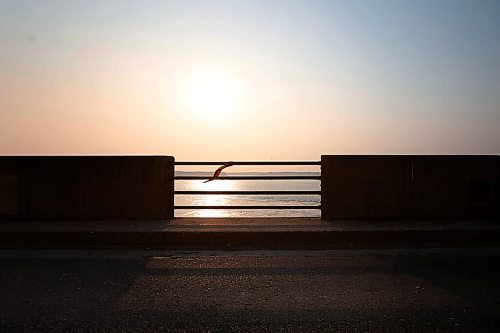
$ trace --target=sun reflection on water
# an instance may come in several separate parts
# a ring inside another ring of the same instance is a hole
[[[230,191],[235,189],[234,182],[225,180],[217,180],[206,183],[202,181],[194,183],[195,190],[202,191]],[[228,195],[202,195],[197,198],[195,204],[198,205],[217,206],[221,206],[230,205],[230,201]],[[194,211],[193,216],[198,217],[225,217],[229,216],[227,212],[223,210],[217,209],[202,209]]]
[[[175,195],[175,204],[181,206],[235,206],[258,205],[268,206],[279,205],[320,205],[320,197],[313,195],[296,196],[279,195],[275,196],[257,195],[239,195],[211,194],[201,195]],[[175,182],[175,189],[181,191],[252,191],[267,190],[271,191],[294,190],[319,190],[319,184],[315,181],[297,181],[293,182],[273,181],[221,180],[217,180],[206,183],[201,180],[180,180]],[[313,210],[251,209],[180,209],[175,211],[175,216],[183,218],[190,217],[268,217],[319,217],[319,211]]]

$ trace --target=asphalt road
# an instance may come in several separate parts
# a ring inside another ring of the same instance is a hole
[[[7,332],[27,331],[32,332],[66,332],[70,331],[139,332],[171,331],[176,332],[321,332],[330,331],[353,332],[499,332],[500,326],[500,249],[455,250],[451,249],[432,250],[403,250],[243,252],[176,252],[76,251],[0,251],[0,330]]]

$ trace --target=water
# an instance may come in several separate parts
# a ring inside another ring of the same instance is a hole
[[[303,191],[320,190],[320,182],[315,180],[217,180],[207,183],[203,183],[203,180],[176,180],[174,189],[179,190],[201,191],[205,190],[212,191],[251,191],[260,190],[277,191],[292,190]],[[175,195],[175,205],[293,205],[307,205],[316,206],[320,204],[320,195]],[[291,210],[276,209],[254,210],[216,210],[205,209],[201,210],[175,210],[175,217],[320,217],[320,210],[295,209]]]

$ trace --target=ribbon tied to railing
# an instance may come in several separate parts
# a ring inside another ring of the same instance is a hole
[[[230,161],[230,162],[225,163],[214,172],[213,176],[208,179],[202,183],[206,183],[217,179],[220,175],[222,171],[222,170],[226,168],[234,165],[234,162]]]

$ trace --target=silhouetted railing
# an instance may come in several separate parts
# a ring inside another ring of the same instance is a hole
[[[221,176],[216,179],[220,180],[321,180],[320,176],[302,176],[296,175],[298,176]],[[208,178],[205,176],[176,176],[175,179],[178,180],[205,180]]]
[[[321,195],[321,191],[313,191],[309,190],[305,191],[290,190],[280,191],[264,191],[260,190],[250,191],[189,191],[175,190],[174,195]],[[291,209],[321,209],[321,205],[235,205],[231,206],[221,205],[199,205],[195,206],[191,205],[175,205],[174,209],[190,209],[194,210],[201,209],[237,209],[241,210],[266,209],[278,209],[282,210]],[[219,176],[216,180],[317,180],[321,181],[321,176],[305,175],[246,175],[244,176]],[[242,161],[238,162],[230,162],[234,165],[268,166],[273,165],[306,166],[314,165],[321,166],[321,161],[266,161],[262,162],[256,161]],[[188,162],[175,162],[175,166],[198,166],[215,165],[222,166],[228,162],[224,162],[190,161]],[[201,176],[175,175],[175,180],[206,180],[211,177]]]

